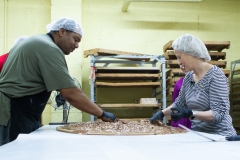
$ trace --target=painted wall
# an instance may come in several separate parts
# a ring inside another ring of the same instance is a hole
[[[35,1],[27,0],[0,0],[0,52],[1,50],[0,55],[5,53],[9,51],[13,45],[14,40],[18,37],[23,35],[28,36],[30,36],[38,34],[45,34],[46,32],[45,25],[51,22],[51,1],[49,0],[39,0]],[[47,117],[46,121],[51,121],[51,117]]]
[[[21,35],[25,35],[29,36],[41,33],[46,33],[45,26],[51,21],[63,16],[71,17],[82,23],[84,30],[84,36],[80,44],[80,48],[70,55],[66,57],[69,68],[70,74],[78,79],[82,83],[83,91],[90,97],[89,75],[90,69],[89,58],[82,58],[83,51],[95,48],[101,48],[158,55],[163,54],[162,47],[170,40],[175,39],[181,35],[187,33],[193,34],[202,40],[217,41],[231,41],[231,47],[227,51],[228,70],[232,60],[240,59],[239,53],[240,27],[239,16],[240,18],[240,1],[236,0],[217,0],[206,0],[200,3],[155,2],[132,2],[129,7],[126,13],[120,11],[124,0],[70,0],[66,1],[54,0],[0,0],[0,48],[1,54],[8,52],[13,44],[13,40]],[[100,99],[108,101],[120,98],[123,101],[134,101],[136,97],[127,90],[122,90],[115,92],[108,90],[103,90]],[[54,111],[52,107],[47,106],[43,114],[43,123],[54,122],[60,122],[62,118],[62,111]],[[89,121],[89,115],[76,110],[72,109],[70,116],[70,121]],[[135,111],[128,112],[120,110],[121,114],[135,113]],[[148,89],[144,94],[149,95]],[[141,91],[136,90],[137,94]],[[142,113],[146,111],[139,110]],[[110,98],[107,94],[111,94]]]
[[[45,28],[46,24],[50,22],[50,1],[48,0],[37,0],[39,1],[24,0],[18,1],[20,0],[0,0],[0,50],[0,54],[2,54],[9,51],[13,45],[13,41],[18,37],[23,35],[30,36],[32,35],[46,33],[46,29]]]
[[[117,0],[113,1],[109,0],[83,0],[83,26],[85,30],[85,37],[83,40],[83,49],[85,50],[99,47],[103,48],[150,54],[163,54],[163,45],[169,41],[178,38],[181,34],[189,33],[198,37],[202,40],[217,41],[231,41],[231,46],[229,50],[225,50],[227,53],[227,58],[228,62],[240,58],[238,55],[239,50],[240,30],[240,21],[238,20],[240,16],[240,1],[236,0],[218,0],[217,4],[215,0],[206,0],[200,3],[166,2],[132,2],[129,7],[127,12],[122,12],[121,8],[123,4],[123,0]],[[88,59],[82,62],[88,66]],[[87,69],[84,67],[83,72],[87,74]],[[84,81],[84,87],[87,82],[87,78]]]
[[[49,16],[51,17],[51,21],[54,21],[61,17],[68,17],[72,18],[81,24],[82,16],[81,4],[81,0],[71,0],[65,1],[61,0],[48,0],[50,1],[50,5],[51,11]],[[75,77],[79,82],[81,85],[82,83],[82,70],[81,72],[82,66],[81,67],[82,57],[82,49],[81,44],[83,43],[80,43],[79,48],[74,51],[74,52],[67,56],[66,55],[66,59],[68,66],[69,71],[71,76]],[[58,109],[53,108],[50,104],[47,104],[42,116],[42,122],[43,124],[47,124],[50,122],[62,122],[63,118],[63,112],[62,108]],[[82,112],[79,110],[72,107],[69,113],[68,122],[81,122],[82,120]]]
[[[52,0],[20,0],[0,0],[0,55],[5,53],[9,51],[13,45],[14,39],[18,37],[23,35],[30,36],[38,34],[45,34],[46,30],[45,26],[49,23],[61,17],[70,17],[81,23],[81,0],[70,0],[66,1]],[[72,53],[71,56],[66,56],[70,74],[77,79],[81,84],[81,72],[82,50],[80,45],[79,49]],[[47,124],[50,122],[62,122],[63,114],[62,110],[54,110],[54,108],[49,105],[47,105],[43,113],[42,118],[42,123]],[[82,121],[82,116],[81,111],[74,108],[71,108],[69,116],[69,122]]]
[[[127,12],[122,12],[121,8],[123,4],[123,0],[83,0],[82,13],[83,13],[82,20],[85,31],[85,37],[83,40],[83,50],[87,50],[95,48],[100,48],[117,50],[150,54],[157,55],[163,55],[163,46],[168,42],[177,38],[181,35],[187,33],[195,35],[204,41],[230,41],[231,43],[230,49],[224,50],[227,54],[227,68],[230,69],[230,62],[237,59],[240,59],[239,49],[240,35],[240,23],[239,19],[240,15],[240,1],[234,0],[217,0],[206,0],[200,3],[166,2],[132,2],[129,7]],[[89,75],[89,59],[83,58],[83,88],[86,94],[90,96],[89,81],[87,78]],[[108,90],[101,95],[101,99],[103,99],[105,94],[105,99],[110,95],[109,102],[115,97],[116,99],[120,95],[126,98],[128,97],[128,90],[122,90],[117,92]],[[119,111],[123,114],[128,113],[128,111]],[[134,94],[140,94],[137,90]]]

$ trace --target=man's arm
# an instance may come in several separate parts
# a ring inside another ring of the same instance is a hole
[[[77,88],[64,88],[66,89],[61,89],[59,90],[62,96],[63,97],[73,106],[78,109],[82,111],[93,115],[99,117],[103,114],[103,110],[94,103],[90,101],[90,100],[84,93],[81,89]]]

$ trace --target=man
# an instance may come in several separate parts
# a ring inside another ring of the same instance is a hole
[[[69,74],[65,57],[75,50],[78,46],[83,34],[81,26],[72,19],[66,18],[61,18],[51,25],[51,31],[46,35],[39,35],[33,36],[14,46],[10,51],[0,76],[0,144],[2,145],[15,140],[20,133],[29,133],[35,130],[39,127],[38,121],[53,90],[58,90],[65,99],[72,105],[78,109],[98,117],[105,121],[113,122],[117,119],[114,114],[104,111],[94,103],[90,101],[86,95],[78,88]]]

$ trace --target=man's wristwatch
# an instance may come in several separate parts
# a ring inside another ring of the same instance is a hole
[[[191,117],[190,118],[191,120],[195,119],[196,115],[196,111],[194,110],[192,110],[192,114],[193,113]]]

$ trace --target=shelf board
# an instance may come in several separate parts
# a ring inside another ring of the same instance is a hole
[[[236,96],[237,94],[239,96],[240,95],[240,91],[238,91],[240,90],[236,91],[234,89],[233,87],[232,95]]]
[[[236,98],[232,98],[232,100],[231,101],[235,104],[237,104],[240,103],[240,99],[238,97]],[[237,102],[238,103],[236,103],[236,102]]]
[[[229,77],[230,73],[230,70],[222,70],[226,77]]]
[[[138,79],[145,80],[158,80],[159,78],[159,74],[138,74],[132,73],[128,74],[120,73],[96,73],[95,75],[96,79],[102,80],[103,79],[110,79],[108,80],[115,79],[130,79],[137,80],[135,79],[140,80]]]
[[[179,68],[171,68],[171,76],[183,76],[186,74]],[[222,70],[226,77],[229,77],[230,73],[230,70],[224,70],[226,69],[223,70],[222,68]]]
[[[172,78],[174,83],[175,83],[180,79],[184,77],[185,76],[177,76]]]
[[[167,60],[166,65],[167,63],[167,68],[179,68],[179,66],[178,62],[179,64],[178,60]],[[220,68],[224,68],[225,70],[227,63],[227,61],[210,61],[207,63],[211,63],[210,64],[218,66]]]
[[[240,73],[240,69],[235,70],[233,71],[233,75],[239,75]]]
[[[179,68],[171,68],[171,74],[169,75],[174,76],[185,76],[185,73]]]
[[[232,86],[237,85],[239,85],[240,83],[240,78],[236,79],[232,79],[232,84],[231,82]]]
[[[240,84],[239,83],[235,83],[233,84],[232,85],[232,89],[236,91],[240,89]]]
[[[121,51],[113,50],[98,48],[93,48],[95,49],[85,50],[84,53],[84,58],[86,58],[90,55],[99,56],[105,56],[120,55],[145,55],[147,54],[143,54],[130,52]],[[120,58],[122,59],[135,60],[139,61],[144,60],[148,62],[149,60],[150,62],[150,58],[136,58],[138,59],[134,58]]]
[[[158,67],[96,67],[95,72],[98,73],[160,73],[160,68]]]
[[[226,52],[209,52],[209,54],[211,58],[211,60],[221,60],[219,59],[224,60],[226,59]],[[162,55],[167,59],[171,60],[175,60],[177,59],[175,55],[173,50],[169,50],[167,51]]]
[[[171,88],[166,89],[167,96],[168,95],[172,95],[174,90],[173,86],[169,87]]]
[[[159,82],[138,82],[124,83],[126,82],[122,83],[118,83],[104,82],[95,82],[95,86],[98,87],[155,87],[153,88],[158,87],[162,86],[161,85],[161,83]]]
[[[131,108],[146,107],[156,107],[160,108],[161,106],[161,104],[134,104],[130,103],[128,104],[97,104],[99,107],[104,108]]]
[[[170,75],[171,77],[171,69],[170,69],[166,71],[165,74],[166,77],[165,77],[167,80]],[[162,79],[162,76],[160,74],[160,79]]]
[[[240,111],[240,105],[233,105],[232,104],[231,109],[233,112],[236,111]]]
[[[229,49],[230,47],[230,41],[202,41],[205,45],[209,52],[210,51],[216,51],[220,52],[224,49]],[[163,46],[163,53],[164,53],[168,50],[173,50],[172,45],[172,44],[174,40],[172,40],[170,41]]]

